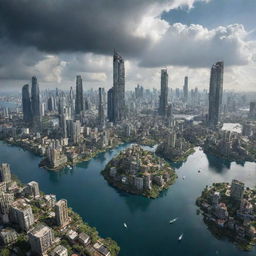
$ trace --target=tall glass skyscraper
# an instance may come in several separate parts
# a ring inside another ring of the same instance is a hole
[[[125,70],[124,61],[122,57],[115,51],[114,50],[113,61],[113,120],[110,120],[114,122],[115,122],[123,120],[125,117]]]
[[[23,86],[22,91],[22,100],[23,116],[23,121],[27,123],[31,122],[32,120],[32,112],[31,107],[30,92],[30,88],[28,84],[27,84]]]
[[[99,88],[99,98],[98,113],[99,125],[100,129],[103,129],[105,125],[105,117],[104,113],[103,98],[103,94],[104,90],[103,88]]]
[[[167,112],[168,98],[168,76],[167,69],[162,69],[161,72],[161,88],[159,104],[159,114],[165,116]]]
[[[40,93],[39,86],[37,80],[37,79],[34,75],[32,78],[31,99],[31,103],[32,109],[33,120],[36,121],[40,120],[40,115],[41,117],[40,110]]]
[[[186,104],[188,101],[188,78],[189,77],[185,76],[184,81],[183,91],[184,101]]]
[[[76,78],[76,91],[75,108],[75,112],[76,114],[80,114],[80,112],[84,110],[84,105],[83,92],[83,88],[82,79],[80,75],[79,74]]]
[[[220,121],[220,117],[222,101],[223,87],[223,78],[224,66],[224,62],[218,62],[212,66],[211,71],[210,79],[209,100],[209,106],[208,123],[209,127],[215,128],[218,125]]]

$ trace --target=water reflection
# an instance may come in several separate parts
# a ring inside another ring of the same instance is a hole
[[[227,169],[230,169],[231,165],[231,162],[227,160],[224,160],[215,156],[208,154],[206,154],[206,155],[208,162],[209,170],[214,171],[218,173],[222,173],[227,172]]]

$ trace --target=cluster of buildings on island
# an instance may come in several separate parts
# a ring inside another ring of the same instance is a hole
[[[253,149],[254,145],[253,145],[245,138],[240,134],[236,133],[233,133],[229,131],[222,131],[218,133],[219,134],[214,133],[211,135],[207,136],[205,141],[204,142],[204,149],[207,151],[215,153],[228,159],[233,161],[255,161],[255,155],[251,153],[253,153]]]
[[[153,184],[161,189],[172,180],[173,181],[176,177],[175,173],[169,165],[163,160],[155,156],[154,154],[144,150],[140,146],[135,145],[122,152],[115,158],[111,160],[107,167],[108,175],[114,182],[118,182],[130,189],[141,193],[144,191],[151,191]]]
[[[210,195],[206,198],[202,195],[199,201],[199,206],[203,209],[205,213],[205,217],[209,220],[213,222],[218,226],[226,229],[231,231],[233,237],[237,240],[244,242],[248,241],[252,241],[256,239],[256,229],[255,225],[256,217],[255,201],[256,197],[254,190],[246,189],[244,183],[237,180],[233,180],[231,186],[226,183],[222,183],[218,185],[213,184],[213,186],[206,188],[206,192]]]
[[[66,256],[70,255],[67,248],[62,245],[62,240],[66,239],[72,248],[76,244],[83,246],[88,250],[99,256],[110,256],[110,251],[104,246],[100,240],[94,243],[88,234],[78,231],[79,225],[73,222],[68,210],[67,200],[63,199],[56,201],[56,196],[52,194],[44,195],[40,193],[38,182],[33,181],[24,186],[19,184],[12,179],[10,167],[7,163],[0,164],[0,220],[2,225],[0,231],[0,241],[2,245],[12,249],[12,255],[20,255],[20,248],[14,244],[23,237],[23,242],[29,243],[31,255],[52,256]],[[43,218],[50,218],[51,227],[43,222]],[[33,211],[35,206],[40,211]]]

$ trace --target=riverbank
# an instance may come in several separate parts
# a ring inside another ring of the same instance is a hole
[[[98,149],[94,151],[83,157],[79,157],[79,156],[73,161],[68,161],[56,167],[52,167],[49,162],[47,158],[43,158],[40,162],[38,167],[43,168],[50,171],[59,171],[66,167],[73,166],[80,163],[89,161],[95,157],[99,154],[104,153],[119,146],[123,144],[123,142],[119,142],[121,143],[117,143],[113,144],[110,148],[109,146],[102,149]],[[19,147],[24,150],[27,150],[32,153],[38,156],[43,157],[46,155],[42,153],[41,149],[38,145],[36,146],[30,143],[26,143],[21,141],[17,141],[13,139],[12,140],[8,139],[2,139],[2,141],[13,146]]]

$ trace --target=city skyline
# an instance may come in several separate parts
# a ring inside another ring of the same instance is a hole
[[[225,61],[225,86],[226,90],[255,91],[255,85],[254,81],[256,44],[255,37],[255,26],[253,22],[253,13],[256,8],[256,1],[248,0],[245,5],[242,0],[237,0],[224,2],[219,0],[204,1],[190,0],[178,1],[166,0],[161,3],[157,1],[142,1],[138,4],[134,1],[116,6],[111,0],[104,14],[100,14],[100,6],[89,1],[75,1],[71,4],[64,0],[60,3],[50,4],[50,0],[42,3],[35,1],[26,1],[27,15],[23,15],[21,2],[12,1],[0,2],[1,9],[0,14],[2,27],[0,41],[0,52],[3,57],[0,64],[0,91],[9,91],[16,90],[34,75],[40,80],[41,89],[58,87],[64,90],[68,89],[73,82],[77,74],[81,75],[86,83],[87,88],[110,88],[112,84],[112,74],[111,55],[115,47],[126,61],[126,87],[128,91],[138,84],[142,84],[144,88],[157,88],[161,74],[160,69],[166,67],[171,74],[170,83],[175,88],[182,88],[184,76],[190,77],[190,88],[207,89],[210,76],[209,70],[212,64],[221,61]],[[222,7],[223,11],[216,20],[214,13]],[[71,6],[75,11],[75,18],[69,19]],[[43,10],[48,10],[49,19],[45,18]],[[76,27],[84,27],[83,32],[77,31]],[[60,23],[64,16],[68,18],[64,23]],[[39,18],[32,21],[33,14]],[[89,8],[93,11],[86,17]],[[231,3],[233,8],[228,8]]]

